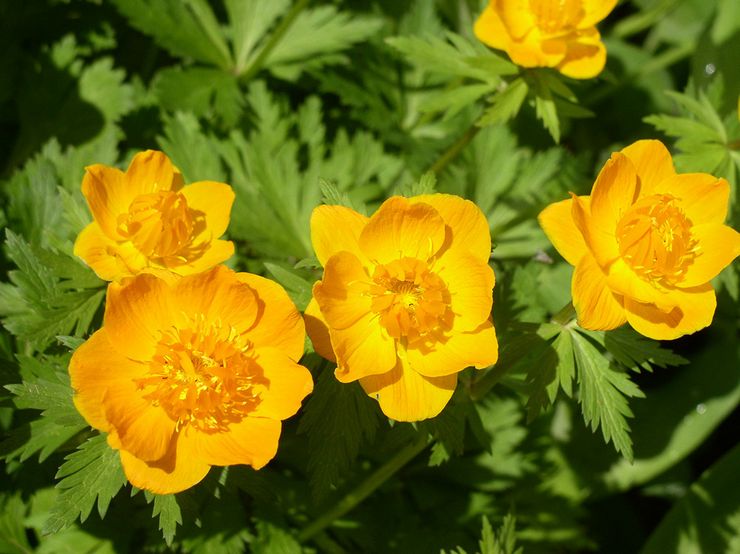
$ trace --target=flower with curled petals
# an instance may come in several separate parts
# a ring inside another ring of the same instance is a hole
[[[231,257],[234,251],[233,242],[219,239],[228,226],[234,193],[228,185],[216,182],[202,181],[183,186],[182,176],[163,153],[149,150],[136,155],[125,173],[115,168],[98,164],[87,167],[82,184],[82,190],[94,219],[79,235],[74,246],[74,253],[85,261],[102,280],[117,281],[124,277],[144,273],[153,273],[165,278],[173,274],[184,275],[196,273],[209,269]]]
[[[276,455],[282,420],[294,415],[313,386],[309,371],[297,363],[303,353],[305,332],[301,316],[280,285],[261,277],[219,266],[206,272],[169,281],[146,273],[109,286],[103,326],[74,352],[69,367],[75,405],[91,426],[108,434],[108,444],[119,451],[125,475],[134,486],[162,495],[187,489],[202,480],[211,466],[247,464],[259,469]]]
[[[336,377],[341,382],[359,381],[368,395],[377,399],[383,412],[390,418],[401,421],[416,421],[436,416],[449,401],[456,386],[458,372],[469,366],[481,368],[494,364],[498,356],[497,340],[491,318],[494,272],[488,264],[491,246],[488,224],[481,211],[471,202],[452,195],[433,194],[409,198],[391,197],[369,219],[348,208],[328,205],[317,207],[312,214],[311,233],[314,249],[324,268],[323,278],[313,286],[313,298],[306,311],[307,330],[318,353],[337,362]]]
[[[611,156],[597,178],[590,196],[577,196],[549,205],[539,216],[540,224],[555,247],[575,269],[572,282],[572,295],[580,326],[594,330],[610,330],[627,322],[640,333],[655,339],[672,339],[700,330],[711,323],[716,306],[715,294],[710,281],[740,254],[740,234],[723,223],[726,216],[730,189],[727,180],[701,173],[676,174],[669,152],[661,142],[654,140],[641,140]]]
[[[606,60],[606,51],[595,25],[608,15],[616,5],[617,0],[490,0],[488,5],[476,21],[474,27],[474,32],[477,38],[492,48],[506,51],[513,62],[522,67],[551,67],[572,78],[585,79],[594,77],[602,71]]]

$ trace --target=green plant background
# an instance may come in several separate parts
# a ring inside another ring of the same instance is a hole
[[[0,3],[0,228],[4,228],[0,300],[0,553],[157,552],[475,552],[740,553],[740,442],[739,272],[735,263],[717,279],[718,309],[712,327],[671,343],[650,342],[627,329],[595,334],[575,327],[567,310],[572,269],[557,255],[535,222],[538,211],[571,192],[586,194],[608,154],[640,138],[662,138],[671,149],[679,172],[704,171],[725,177],[733,184],[729,223],[738,229],[740,3],[735,0],[624,0],[600,26],[608,51],[607,69],[596,79],[578,83],[549,70],[522,70],[472,37],[472,24],[485,3],[474,0],[29,0]],[[237,193],[228,234],[238,246],[229,266],[270,276],[283,285],[301,310],[320,271],[311,249],[308,224],[312,208],[323,202],[344,204],[369,214],[389,195],[448,191],[475,200],[490,222],[496,276],[494,318],[502,350],[500,363],[486,372],[465,371],[452,402],[438,418],[413,425],[389,422],[356,384],[340,385],[330,366],[309,349],[303,361],[313,372],[316,390],[296,416],[286,422],[277,458],[259,473],[244,466],[214,468],[202,484],[179,495],[158,496],[131,489],[104,437],[89,428],[73,406],[66,368],[71,352],[101,323],[105,284],[71,254],[73,241],[90,217],[79,188],[85,165],[102,163],[126,168],[134,152],[158,148],[169,154],[189,182],[203,179],[228,181]]]

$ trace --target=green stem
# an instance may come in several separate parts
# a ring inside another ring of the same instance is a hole
[[[481,128],[474,123],[465,133],[446,150],[428,170],[433,172],[438,175],[439,175],[450,162],[455,159],[462,150],[470,143],[480,130]]]
[[[553,322],[564,326],[570,323],[576,316],[574,305],[571,301],[552,317],[551,320]]]
[[[336,520],[350,511],[384,483],[393,475],[419,454],[429,443],[427,436],[423,433],[415,441],[396,453],[394,457],[379,468],[334,506],[303,529],[298,535],[298,541],[305,542],[328,527]]]
[[[300,13],[307,7],[309,0],[298,0],[293,6],[288,14],[283,18],[259,53],[253,61],[239,77],[242,82],[246,82],[253,78],[260,70],[270,54],[280,41]]]

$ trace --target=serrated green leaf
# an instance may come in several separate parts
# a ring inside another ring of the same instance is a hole
[[[153,495],[153,504],[152,517],[158,518],[158,528],[162,531],[164,540],[168,546],[172,545],[178,525],[182,525],[182,516],[180,507],[178,503],[176,495],[172,494],[166,495]]]
[[[12,494],[5,494],[0,494],[0,552],[7,554],[27,554],[34,551],[29,542],[24,524],[27,509],[21,498],[20,493]]]
[[[549,89],[541,88],[536,91],[535,100],[535,109],[537,118],[541,120],[555,142],[559,144],[560,138],[560,123],[555,102]]]
[[[489,99],[492,105],[486,110],[478,122],[478,126],[486,126],[505,122],[515,117],[518,113],[523,103],[527,96],[529,89],[527,84],[523,79],[519,78],[511,82],[506,88]]]
[[[618,363],[631,370],[638,371],[642,368],[651,372],[654,365],[661,368],[687,364],[688,360],[674,353],[670,350],[662,346],[660,342],[648,339],[630,328],[624,327],[612,331],[601,333],[601,338],[598,333],[588,333],[592,336],[595,336],[614,357]]]
[[[229,15],[229,19],[232,30],[232,40],[235,57],[235,69],[234,73],[238,75],[243,73],[253,58],[257,46],[272,25],[287,9],[290,4],[290,0],[273,0],[269,2],[265,2],[258,0],[226,0],[225,5]]]

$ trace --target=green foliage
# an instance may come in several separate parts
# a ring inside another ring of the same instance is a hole
[[[477,554],[522,554],[523,548],[516,548],[515,527],[516,520],[511,514],[507,514],[504,518],[501,526],[497,532],[494,532],[488,520],[484,515],[482,519],[482,529]],[[450,554],[467,554],[463,548],[459,547],[455,550],[450,552]]]
[[[152,517],[158,518],[158,527],[162,531],[163,537],[167,545],[172,545],[175,535],[177,526],[182,524],[182,516],[180,507],[178,503],[177,498],[174,494],[164,495],[152,495],[147,492],[147,502],[153,501]]]

